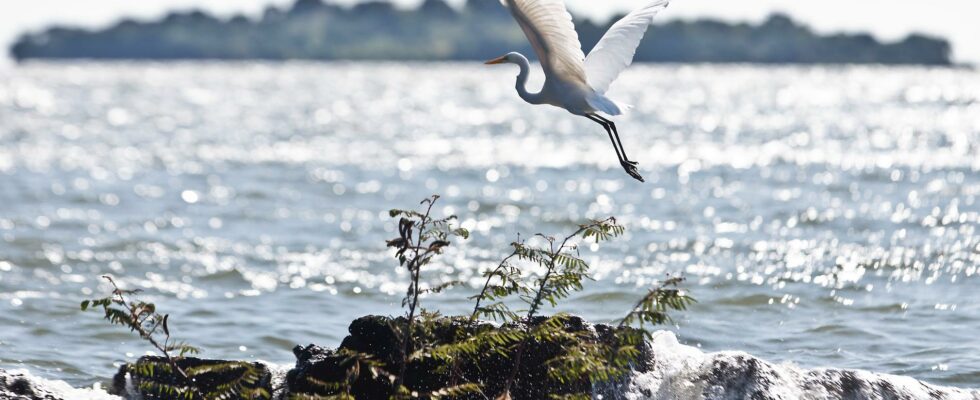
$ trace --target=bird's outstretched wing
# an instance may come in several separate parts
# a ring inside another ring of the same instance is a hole
[[[638,46],[657,13],[668,6],[670,0],[653,0],[646,5],[630,13],[612,26],[585,59],[585,69],[589,85],[599,93],[605,93],[613,82],[632,62]]]
[[[586,83],[586,76],[584,66],[584,54],[570,14],[565,7],[563,0],[500,0],[509,9],[528,38],[549,78],[555,77],[567,81]]]

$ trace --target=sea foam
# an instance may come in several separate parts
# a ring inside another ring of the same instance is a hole
[[[951,400],[980,400],[980,392],[931,385],[912,378],[854,370],[828,369],[804,369],[790,363],[775,364],[765,361],[743,352],[733,351],[706,353],[694,347],[680,344],[673,333],[662,331],[654,334],[651,341],[652,355],[650,371],[634,374],[630,382],[622,387],[605,390],[602,397],[606,399],[639,400],[743,400],[824,400],[837,399],[872,400],[885,399],[908,400],[934,399]]]

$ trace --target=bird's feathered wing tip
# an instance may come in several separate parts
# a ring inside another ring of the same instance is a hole
[[[616,116],[626,114],[633,106],[611,99],[603,95],[597,93],[588,98],[587,101],[590,106],[596,110],[611,116]]]
[[[658,13],[669,5],[669,0],[648,0],[646,5],[630,13],[615,23],[595,46],[585,59],[584,63],[589,85],[595,90],[601,93],[605,93],[613,82],[632,63],[637,49],[648,28]]]

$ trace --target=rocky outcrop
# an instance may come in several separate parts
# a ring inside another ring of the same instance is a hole
[[[770,400],[826,399],[867,400],[980,400],[980,391],[936,386],[911,378],[869,372],[833,369],[804,369],[789,363],[772,363],[741,352],[706,353],[697,348],[680,344],[671,332],[656,332],[645,345],[633,373],[622,381],[596,385],[587,381],[559,383],[548,377],[546,362],[564,350],[561,344],[531,343],[524,355],[516,384],[511,393],[514,400],[536,400],[569,393],[589,392],[605,400],[722,400],[737,399]],[[251,387],[261,387],[278,399],[290,399],[297,395],[330,395],[333,391],[317,382],[341,382],[346,378],[345,350],[369,355],[389,373],[400,371],[401,349],[398,330],[405,320],[373,316],[358,319],[349,326],[349,334],[337,349],[312,345],[294,348],[296,363],[289,371],[263,364],[249,364],[261,370],[260,376]],[[0,400],[119,400],[98,389],[73,389],[63,382],[52,382],[23,373],[12,373],[0,371]],[[125,399],[170,400],[178,397],[155,395],[145,389],[156,384],[179,386],[188,384],[185,379],[158,368],[150,379],[145,372],[146,367],[164,360],[149,357],[140,359],[134,366],[124,366],[114,381],[112,391]],[[512,372],[513,361],[493,351],[485,351],[477,359],[459,364],[462,381],[480,383],[487,394],[460,399],[485,399],[501,391],[503,383]],[[500,328],[488,323],[468,324],[459,319],[443,318],[430,325],[431,329],[416,335],[416,340],[430,346],[458,340],[461,335],[470,335]],[[405,385],[419,394],[447,386],[449,378],[445,366],[429,359],[412,361],[406,368]],[[386,376],[362,373],[350,386],[356,399],[387,399],[394,387]],[[562,329],[576,333],[584,340],[606,341],[612,338],[610,326],[589,324],[578,317],[566,319]],[[205,392],[234,380],[238,375],[233,371],[220,369],[199,374],[196,382]],[[215,360],[186,359],[180,362],[181,369],[190,370],[229,363]],[[536,319],[531,324],[540,324],[544,319]]]
[[[349,329],[349,335],[337,350],[327,349],[313,345],[293,349],[297,359],[296,367],[286,375],[289,393],[323,395],[333,393],[314,382],[336,382],[344,380],[344,370],[337,367],[345,357],[338,354],[338,350],[346,350],[369,355],[384,364],[387,373],[395,373],[401,369],[401,350],[397,327],[404,326],[404,319],[370,316],[353,321]],[[511,391],[513,400],[530,400],[545,399],[554,396],[593,391],[593,384],[587,380],[561,383],[549,377],[547,362],[563,352],[561,344],[532,342],[523,355],[517,381]],[[504,383],[511,374],[514,362],[504,355],[489,351],[460,365],[461,382],[478,382],[488,395],[502,393]],[[448,365],[441,365],[432,360],[415,360],[406,367],[405,386],[418,393],[427,393],[449,386]],[[493,325],[485,323],[474,325],[465,324],[462,320],[446,318],[438,321],[435,329],[418,337],[417,341],[435,345],[451,342],[459,335],[470,336],[481,331],[496,329]],[[394,389],[390,381],[382,377],[362,376],[352,384],[352,393],[356,398],[373,399],[389,398]],[[582,340],[607,341],[612,339],[613,329],[609,326],[589,324],[577,316],[565,320],[564,328],[566,332],[576,333]],[[530,323],[537,325],[546,319],[539,318]],[[651,357],[648,353],[640,358],[645,361]],[[637,365],[638,370],[645,371],[645,365]],[[503,327],[513,329],[519,326],[510,325]],[[479,395],[470,398],[481,399],[486,397]]]
[[[185,358],[177,361],[177,368],[189,374],[193,371],[204,371],[193,375],[193,382],[179,373],[173,373],[164,358],[147,356],[139,359],[136,363],[122,366],[113,380],[112,393],[129,399],[138,395],[145,400],[170,400],[175,398],[171,392],[162,388],[184,388],[194,386],[201,393],[219,393],[221,387],[240,381],[245,388],[252,389],[261,388],[271,395],[273,393],[272,376],[269,367],[261,363],[241,363],[233,361],[209,360],[194,358]],[[236,365],[244,365],[252,368],[258,377],[255,381],[243,380],[243,369]],[[198,400],[201,396],[194,395],[191,399]]]

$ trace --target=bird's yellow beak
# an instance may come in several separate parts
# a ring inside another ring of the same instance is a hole
[[[490,65],[501,64],[505,62],[506,62],[506,56],[502,56],[485,62],[485,65]]]

